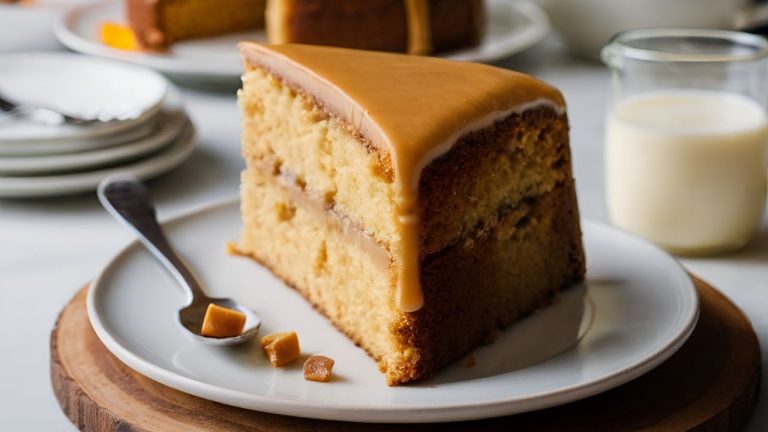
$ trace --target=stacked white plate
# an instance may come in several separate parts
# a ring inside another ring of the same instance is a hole
[[[0,197],[44,197],[93,191],[103,177],[118,172],[127,172],[145,179],[162,174],[178,166],[191,154],[194,147],[194,128],[184,110],[179,91],[168,81],[156,72],[140,67],[107,60],[66,53],[37,53],[33,54],[9,54],[0,56],[0,96],[24,105],[44,107],[76,117],[116,119],[83,125],[46,123],[29,116],[0,112]]]

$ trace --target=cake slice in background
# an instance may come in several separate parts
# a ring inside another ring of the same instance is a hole
[[[559,291],[584,278],[584,259],[571,164],[564,100],[557,90],[529,76],[491,66],[388,53],[301,45],[265,46],[245,42],[241,46],[246,68],[239,100],[243,115],[243,153],[246,164],[241,186],[243,227],[239,251],[257,260],[300,293],[343,332],[375,358],[389,385],[413,381],[431,374],[493,337],[498,330],[553,301]]]
[[[165,50],[174,42],[190,39],[208,37],[257,29],[263,26],[266,0],[125,0],[128,21],[142,47],[149,50]]]

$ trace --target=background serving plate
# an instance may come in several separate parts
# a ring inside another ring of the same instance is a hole
[[[192,153],[195,147],[195,130],[193,124],[186,120],[178,136],[160,150],[141,159],[133,160],[110,166],[79,172],[46,175],[24,176],[19,175],[9,176],[0,176],[0,198],[35,198],[59,196],[94,191],[101,180],[110,175],[118,173],[129,173],[143,179],[153,178],[174,169],[186,160]]]
[[[90,118],[99,114],[120,113],[131,113],[135,116],[122,121],[105,122],[83,127],[72,125],[49,126],[11,115],[0,115],[0,148],[7,146],[20,146],[48,141],[76,140],[86,140],[103,137],[129,131],[144,123],[158,112],[168,90],[167,80],[155,71],[108,60],[67,53],[6,53],[0,55],[0,93],[9,100],[26,105],[49,107],[62,113]]]
[[[183,80],[202,81],[237,81],[242,73],[242,65],[236,43],[243,40],[266,42],[264,31],[229,35],[219,37],[193,40],[175,43],[167,54],[156,54],[123,51],[106,46],[99,39],[99,25],[105,21],[126,22],[122,3],[111,1],[81,6],[74,9],[56,25],[55,32],[59,40],[70,49],[87,54],[113,58],[149,67]],[[497,61],[529,48],[543,39],[550,30],[548,18],[538,5],[529,0],[487,0],[487,14],[488,24],[483,42],[478,47],[447,53],[443,57],[465,61],[488,62]]]
[[[185,112],[180,91],[168,81],[166,94],[156,113],[142,123],[126,131],[104,136],[88,137],[65,137],[50,140],[11,142],[0,142],[0,175],[54,172],[96,166],[100,163],[115,162],[156,150],[169,141],[177,136],[189,119]],[[57,128],[48,126],[38,125],[42,128]]]
[[[635,378],[664,361],[682,345],[694,327],[698,313],[697,296],[691,280],[674,259],[649,244],[614,229],[589,222],[583,223],[589,272],[590,324],[578,344],[560,355],[520,370],[492,361],[513,349],[504,343],[505,337],[474,352],[478,364],[469,369],[458,363],[429,380],[412,385],[387,388],[373,361],[315,312],[300,296],[248,259],[226,255],[225,242],[236,239],[240,225],[237,202],[209,208],[167,224],[167,234],[213,294],[230,296],[259,312],[264,322],[263,332],[293,329],[299,333],[304,354],[321,353],[336,359],[339,379],[327,384],[307,382],[301,377],[300,364],[287,369],[271,369],[256,344],[228,350],[201,345],[186,338],[175,321],[176,311],[185,297],[145,250],[134,244],[117,256],[93,284],[88,295],[88,313],[95,331],[107,348],[128,366],[162,383],[185,392],[230,405],[293,416],[367,422],[426,422],[464,420],[512,414],[553,406],[599,393]]]

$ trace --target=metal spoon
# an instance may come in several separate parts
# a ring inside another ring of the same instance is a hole
[[[114,217],[133,230],[142,244],[156,257],[187,292],[189,297],[189,304],[178,311],[179,323],[194,340],[214,345],[233,345],[246,342],[257,334],[261,323],[259,317],[252,311],[227,298],[209,298],[204,292],[199,282],[172,249],[156,219],[156,213],[147,189],[136,177],[129,175],[113,175],[102,180],[98,188],[98,197],[104,208]],[[204,316],[207,308],[210,303],[241,311],[246,315],[245,329],[239,336],[224,338],[205,337],[200,335]]]

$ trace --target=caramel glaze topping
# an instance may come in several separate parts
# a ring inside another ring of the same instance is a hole
[[[432,51],[431,30],[428,0],[404,0],[406,15],[408,34],[407,45],[407,53],[421,55],[427,54]]]
[[[418,192],[421,171],[434,159],[446,153],[462,135],[488,126],[497,120],[540,104],[547,104],[563,113],[565,108],[564,100],[558,90],[528,75],[485,65],[398,54],[304,45],[266,45],[244,42],[240,46],[246,65],[262,68],[314,96],[329,112],[355,128],[375,146],[389,152],[395,173],[396,221],[400,237],[397,285],[395,296],[396,305],[402,312],[414,312],[421,308],[424,300],[420,284],[420,222]]]

